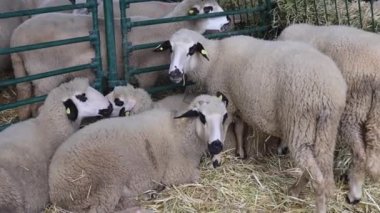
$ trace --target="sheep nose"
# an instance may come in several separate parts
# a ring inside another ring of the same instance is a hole
[[[110,115],[111,115],[113,111],[113,107],[111,103],[109,103],[109,105],[106,109],[102,109],[98,111],[100,112],[98,114],[102,115],[104,117],[110,117]]]
[[[176,69],[170,72],[169,75],[170,78],[175,80],[176,79],[181,79],[183,75],[181,71],[177,68]]]
[[[214,141],[210,144],[208,144],[208,149],[210,153],[210,154],[214,155],[218,154],[222,151],[223,147],[223,145],[220,140],[216,140]]]

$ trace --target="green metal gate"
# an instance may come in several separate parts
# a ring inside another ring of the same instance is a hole
[[[11,18],[23,16],[27,16],[45,13],[54,12],[77,9],[86,8],[92,13],[92,18],[93,26],[91,31],[88,36],[79,37],[36,44],[22,46],[11,48],[0,48],[0,55],[5,55],[18,52],[27,51],[57,46],[83,42],[91,42],[95,50],[95,58],[90,63],[54,70],[44,73],[18,78],[7,80],[0,80],[0,89],[4,89],[9,86],[24,82],[28,82],[39,79],[72,72],[77,72],[86,69],[93,69],[96,73],[95,87],[99,90],[104,89],[103,80],[103,74],[100,50],[100,39],[97,14],[98,14],[97,4],[96,0],[87,0],[87,2],[79,4],[34,9],[0,13],[0,19]],[[47,97],[46,96],[35,97],[17,102],[0,105],[0,112],[25,105],[43,101]],[[0,129],[7,127],[10,123],[1,125]]]

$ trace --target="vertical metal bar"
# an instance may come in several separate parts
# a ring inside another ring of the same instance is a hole
[[[350,22],[350,18],[348,8],[348,2],[349,1],[345,0],[346,12],[347,19],[349,27],[351,25]]]
[[[324,5],[325,15],[326,23],[328,23],[328,15],[326,1],[327,0],[323,0]]]
[[[335,8],[336,16],[337,24],[340,24],[339,15],[337,4],[337,0],[334,0],[335,4]]]
[[[314,2],[315,15],[316,19],[316,24],[319,25],[320,25],[319,20],[318,10],[317,7],[316,0],[312,1]]]
[[[373,0],[370,0],[371,15],[372,27],[372,31],[375,32],[375,22],[374,17],[373,4]]]
[[[113,87],[116,82],[117,82],[117,78],[116,55],[115,35],[114,28],[113,6],[113,1],[111,0],[105,0],[103,1],[104,11],[105,33],[106,46],[107,52],[107,62],[108,80],[109,86]]]
[[[359,13],[360,27],[363,28],[362,18],[362,14],[360,0],[358,0],[358,7]]]
[[[124,77],[126,82],[129,83],[129,78],[130,76],[128,72],[129,66],[129,58],[128,43],[128,39],[127,34],[129,30],[128,27],[128,23],[130,20],[126,18],[126,9],[129,5],[129,2],[128,4],[124,1],[126,0],[120,0],[119,4],[121,17],[121,23],[122,41],[123,55],[124,73]]]
[[[99,28],[98,19],[98,14],[97,1],[95,0],[87,0],[88,4],[90,2],[94,5],[89,9],[91,10],[93,27],[92,26],[92,30],[90,33],[91,40],[91,44],[93,45],[95,52],[95,57],[92,62],[97,64],[96,68],[95,69],[96,73],[95,88],[99,90],[99,91],[103,91],[104,87],[102,79],[103,79],[103,70],[101,57],[100,38]]]
[[[308,15],[307,14],[307,0],[304,0],[304,22],[308,21],[307,20]]]

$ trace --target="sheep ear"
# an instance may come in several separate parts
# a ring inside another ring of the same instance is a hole
[[[65,107],[66,114],[69,120],[74,121],[77,119],[78,115],[78,110],[75,104],[72,100],[73,99],[68,99],[63,103]]]
[[[226,107],[228,106],[228,102],[229,102],[227,98],[224,94],[219,91],[217,91],[216,95],[221,101],[225,103]]]
[[[156,47],[153,51],[156,52],[162,52],[168,49],[172,50],[171,49],[171,45],[169,40],[168,40],[166,41],[165,41]]]
[[[198,52],[209,61],[208,55],[206,54],[208,54],[206,50],[204,48],[202,44],[198,42],[196,45],[196,51]]]
[[[182,118],[186,118],[195,117],[199,116],[199,112],[195,110],[190,110],[186,112],[179,116],[173,118],[175,119]]]

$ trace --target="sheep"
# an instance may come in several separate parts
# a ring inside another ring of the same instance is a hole
[[[12,35],[11,46],[16,46],[82,36],[86,36],[92,27],[92,20],[91,16],[83,15],[77,15],[58,13],[51,13],[37,16],[30,19],[19,26]],[[46,72],[50,70],[87,63],[94,57],[94,51],[89,43],[79,43],[68,45],[11,54],[15,77],[19,77]],[[134,44],[139,44],[149,42],[161,41],[166,39],[179,28],[186,27],[202,32],[208,29],[220,29],[229,22],[226,17],[214,18],[165,24],[134,28],[128,35],[128,40]],[[94,79],[94,75],[89,69],[84,71],[66,74],[33,81],[32,83],[22,83],[17,85],[17,101],[31,97],[33,92],[31,87],[33,83],[35,96],[43,95],[63,81],[70,78],[86,76],[91,79]],[[185,15],[190,11],[194,13],[213,12],[223,11],[215,0],[185,0],[178,4],[174,10],[165,17],[171,17]],[[168,63],[169,55],[165,54],[155,54],[149,49],[134,52],[130,57],[130,65],[137,67],[143,67],[163,64]],[[120,32],[120,20],[115,19],[115,28],[118,78],[122,79],[124,75],[122,71],[124,66],[122,56]],[[137,76],[140,86],[145,88],[153,85],[157,77],[158,73],[148,73]],[[104,32],[104,21],[100,20],[101,43],[103,66],[103,70],[106,70]],[[31,111],[30,107],[23,107],[18,109],[18,115],[21,120],[25,119],[31,116]],[[144,18],[139,17],[134,19],[142,20]],[[36,109],[34,109],[32,114],[36,114]]]
[[[120,200],[119,206],[123,209],[127,208],[128,203],[136,196],[146,191],[162,185],[174,185],[192,182],[199,180],[199,165],[202,154],[207,149],[213,154],[219,154],[223,148],[224,137],[228,124],[226,120],[227,112],[226,107],[227,101],[216,96],[202,95],[195,98],[184,113],[176,117],[172,111],[163,108],[150,110],[131,116],[105,119],[87,126],[75,134],[59,147],[52,159],[49,172],[49,192],[52,203],[63,208],[73,211],[82,211],[86,209],[90,212],[112,212]]]
[[[147,2],[137,2],[130,4],[126,11],[126,15],[129,17],[138,16],[143,16],[153,18],[159,18],[164,16],[169,13],[177,6],[178,2],[168,2],[154,1],[151,1]],[[114,17],[121,17],[120,13],[119,2],[114,0],[113,3],[113,7]],[[100,17],[104,17],[103,3],[101,3],[98,7],[98,16]]]
[[[71,2],[68,0],[36,0],[16,1],[12,1],[12,3],[8,0],[0,0],[0,13],[5,12],[28,9],[41,8],[49,6],[56,6],[69,4]],[[0,19],[0,48],[9,48],[10,44],[10,40],[13,30],[23,22],[30,17],[23,16],[23,17],[8,18],[4,19]],[[10,69],[11,65],[10,55],[0,55],[0,71]]]
[[[160,100],[153,102],[151,98],[147,92],[143,89],[139,88],[135,88],[129,84],[130,85],[124,86],[119,86],[115,87],[113,91],[106,95],[106,96],[113,106],[112,116],[127,116],[137,114],[150,109],[155,108],[162,108],[167,109],[176,113],[181,111],[187,108],[187,107],[196,96],[194,95],[189,95],[179,94],[168,96]],[[242,140],[243,135],[236,135],[236,139],[232,128],[228,128],[224,147],[227,149],[232,149],[236,147],[236,155],[241,158],[244,158],[243,144],[237,144],[237,138],[241,137]],[[221,165],[221,155],[214,155],[212,159],[213,167],[217,167]],[[229,119],[228,122],[232,122]]]
[[[348,172],[348,176],[350,189],[347,198],[348,202],[354,204],[360,201],[362,194],[362,186],[364,182],[365,174],[366,169],[374,179],[380,180],[380,143],[379,139],[380,123],[380,109],[378,105],[380,102],[380,75],[377,73],[380,66],[380,35],[346,26],[330,26],[320,27],[303,24],[289,26],[283,31],[279,37],[280,40],[291,40],[304,42],[311,45],[330,57],[335,61],[346,81],[348,86],[348,91],[346,107],[341,120],[339,134],[341,141],[347,144],[351,147],[352,155],[352,163]]]
[[[316,212],[326,212],[326,197],[334,192],[335,186],[333,175],[333,156],[337,131],[340,117],[345,105],[346,84],[339,70],[333,61],[310,46],[299,42],[265,41],[246,36],[236,36],[220,40],[208,40],[198,33],[187,29],[181,29],[172,35],[170,39],[156,47],[160,50],[170,49],[172,51],[169,72],[169,76],[172,81],[178,83],[186,72],[187,77],[211,94],[218,88],[230,101],[228,112],[237,114],[244,122],[253,127],[257,127],[266,133],[280,138],[287,142],[292,157],[304,172],[300,180],[291,187],[289,193],[296,197],[310,178],[316,197]]]
[[[0,132],[0,176],[1,180],[0,189],[0,212],[14,212],[18,213],[31,212],[38,212],[42,210],[49,200],[48,193],[48,165],[53,154],[58,146],[79,128],[80,122],[84,117],[95,116],[109,116],[112,111],[112,106],[104,96],[89,85],[88,79],[74,79],[72,82],[65,83],[54,89],[49,93],[41,110],[40,115],[36,118],[14,124]]]

